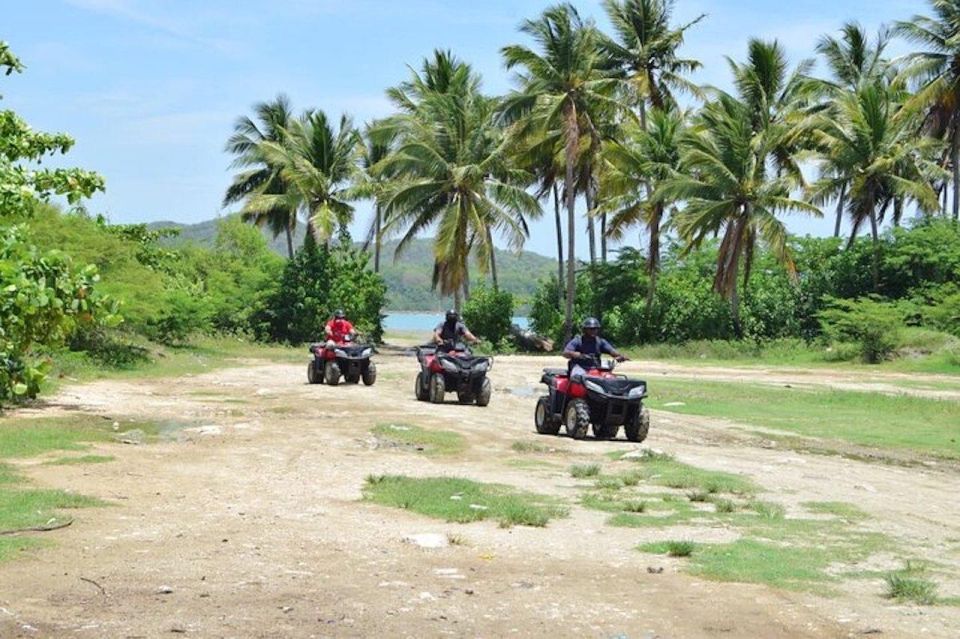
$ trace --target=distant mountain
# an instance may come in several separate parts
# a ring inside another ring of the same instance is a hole
[[[451,306],[451,300],[442,298],[431,290],[433,266],[432,239],[417,239],[410,243],[403,253],[395,258],[396,241],[385,242],[381,257],[381,271],[388,288],[388,309],[395,311],[438,311]],[[556,266],[554,259],[527,251],[516,253],[498,249],[496,255],[500,287],[516,295],[521,303],[526,302],[534,292],[539,281],[555,272]],[[171,240],[171,244],[190,242],[205,246],[212,246],[216,235],[218,220],[214,219],[195,224],[184,224],[173,222],[156,222],[148,225],[151,229],[175,228],[180,231],[179,236]],[[273,239],[265,229],[264,234],[272,250],[283,256],[287,255],[286,241],[283,235]],[[475,265],[471,270],[473,287],[481,283],[479,272]],[[294,237],[295,248],[302,244],[304,231],[302,225]],[[482,278],[489,282],[489,276]]]

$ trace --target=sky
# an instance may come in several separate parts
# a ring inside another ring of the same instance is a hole
[[[487,93],[504,94],[513,86],[510,74],[504,70],[499,51],[504,45],[526,41],[517,28],[523,19],[535,17],[551,2],[535,0],[52,0],[4,1],[1,36],[28,67],[23,74],[0,78],[0,108],[14,109],[36,129],[70,133],[77,144],[67,157],[50,163],[96,170],[106,178],[107,191],[88,202],[88,209],[118,223],[170,220],[185,223],[201,222],[230,212],[219,205],[231,177],[230,158],[222,149],[237,117],[250,113],[252,105],[286,92],[297,110],[320,107],[333,117],[348,112],[357,124],[391,113],[384,89],[401,81],[435,48],[450,49],[482,74]],[[729,73],[725,58],[744,59],[748,37],[779,40],[794,61],[812,56],[817,39],[854,19],[873,32],[882,24],[931,12],[923,0],[676,0],[675,18],[681,23],[706,13],[706,18],[690,29],[682,54],[704,62],[694,81],[729,88]],[[544,218],[532,224],[526,248],[549,256],[555,253],[551,208],[548,204]],[[797,234],[830,235],[834,224],[827,210],[823,219],[790,218],[787,225]],[[594,18],[602,29],[607,25],[599,0],[575,1],[582,16]],[[360,201],[352,229],[354,237],[362,237],[370,221],[371,205]],[[895,42],[889,52],[897,56],[908,50],[906,43]],[[581,241],[577,252],[584,256],[587,244]]]

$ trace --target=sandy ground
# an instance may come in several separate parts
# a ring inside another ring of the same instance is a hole
[[[604,526],[605,514],[574,507],[569,518],[552,521],[547,528],[499,528],[495,522],[451,524],[359,501],[365,476],[377,473],[463,476],[576,499],[575,485],[565,468],[635,444],[538,437],[533,433],[532,414],[540,367],[557,362],[535,357],[499,357],[492,373],[496,392],[489,408],[416,403],[411,386],[417,363],[398,349],[379,355],[380,378],[375,386],[307,386],[304,366],[257,362],[182,379],[99,382],[68,387],[44,406],[13,416],[20,419],[82,410],[120,419],[149,418],[187,424],[171,441],[148,445],[103,444],[95,452],[116,455],[114,463],[80,466],[45,466],[34,460],[20,467],[38,485],[76,491],[110,501],[109,507],[76,511],[72,527],[45,534],[53,544],[0,565],[0,637],[417,637],[623,637],[636,638],[759,637],[958,637],[960,608],[896,605],[882,598],[879,579],[854,580],[826,595],[785,592],[762,586],[705,581],[682,574],[680,561],[642,554],[634,546],[657,538],[728,539],[735,533],[725,529],[639,530]],[[937,560],[956,575],[960,558],[960,475],[951,467],[905,467],[764,447],[735,424],[655,411],[648,445],[672,453],[689,464],[748,475],[771,492],[766,497],[788,506],[811,500],[850,501],[872,515],[871,526]],[[369,429],[387,421],[461,431],[470,449],[451,460],[380,446]],[[644,372],[653,385],[656,374],[731,379],[758,374],[635,362],[625,372]],[[520,469],[505,462],[521,456],[509,448],[517,440],[549,443],[561,453],[547,458],[556,465]],[[403,539],[422,532],[458,535],[463,544],[427,550]],[[896,379],[863,381],[834,373],[829,383],[883,392],[870,384],[896,383]],[[824,372],[787,374],[776,383],[816,375],[823,384]],[[880,557],[863,569],[897,568]],[[945,582],[941,594],[960,595],[958,584]]]

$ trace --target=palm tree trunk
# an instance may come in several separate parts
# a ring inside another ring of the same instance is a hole
[[[903,198],[897,196],[894,200],[893,227],[899,227],[901,223],[901,219],[903,214],[903,205],[904,203]]]
[[[493,242],[491,229],[488,226],[487,231],[487,241],[490,247],[490,263],[492,282],[494,291],[499,291],[496,264],[495,248]]]
[[[464,257],[463,270],[463,280],[462,284],[464,296],[464,302],[468,301],[470,297],[470,285],[469,262],[469,255]]]
[[[292,236],[292,232],[289,223],[285,228],[285,232],[288,251],[288,255],[289,259],[293,259],[294,253]]]
[[[655,210],[650,222],[649,229],[649,244],[647,264],[648,274],[650,279],[647,293],[646,308],[649,317],[655,298],[656,285],[659,270],[660,256],[660,224],[664,208],[662,203],[655,204]]]
[[[553,192],[555,215],[557,245],[558,275],[558,309],[563,308],[565,291],[563,267],[563,250],[562,227],[560,211],[560,200],[557,186],[555,182],[553,185]]]
[[[590,215],[591,205],[589,186],[585,195],[587,202],[587,224],[589,248],[589,256],[591,265],[596,264],[596,243],[594,217]]]
[[[948,201],[948,186],[945,180],[942,185],[942,194],[941,192],[943,202],[942,205],[942,213],[945,219],[947,215]]]
[[[566,107],[565,182],[566,190],[568,234],[567,269],[567,295],[565,313],[565,341],[569,341],[572,336],[573,326],[573,312],[576,288],[575,269],[575,198],[576,194],[574,174],[579,140],[579,129],[576,110],[571,102]]]
[[[951,151],[954,195],[953,206],[953,220],[960,220],[960,125],[955,124],[953,132]]]
[[[607,261],[607,216],[605,212],[600,215],[600,238],[601,258],[601,262],[605,264]]]
[[[846,191],[846,182],[842,186],[837,206],[835,228],[833,237],[835,238],[839,237],[842,223],[843,209],[845,201]]]
[[[870,213],[869,217],[871,228],[871,234],[873,243],[873,247],[871,265],[874,292],[877,292],[879,287],[879,239],[877,219],[875,207],[872,207]]]
[[[735,256],[731,266],[733,270],[732,277],[732,281],[731,298],[730,298],[732,318],[736,339],[742,339],[743,335],[740,313],[739,276],[738,278],[739,266],[739,256]]]
[[[380,271],[381,238],[381,208],[378,203],[375,208],[375,220],[374,263],[374,271],[379,274]]]

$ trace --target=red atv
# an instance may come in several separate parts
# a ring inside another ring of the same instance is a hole
[[[345,382],[355,384],[362,380],[365,385],[369,386],[374,384],[376,380],[376,366],[370,360],[374,350],[372,346],[353,344],[349,337],[345,341],[339,342],[313,343],[309,348],[314,357],[308,365],[307,376],[310,384],[325,383],[329,385],[337,385],[342,374]]]
[[[615,439],[621,425],[624,429],[627,439],[634,442],[642,442],[647,436],[650,424],[649,410],[643,406],[643,401],[647,396],[647,387],[644,381],[634,380],[613,373],[615,362],[611,360],[603,363],[596,357],[594,363],[584,375],[571,377],[567,369],[546,368],[540,381],[548,386],[549,394],[539,399],[535,411],[535,425],[538,433],[557,435],[562,424],[569,435],[575,439],[584,439],[587,435],[590,424],[597,439]]]
[[[486,374],[493,366],[493,359],[489,357],[476,356],[463,344],[446,342],[441,347],[423,346],[417,348],[417,357],[421,367],[415,382],[415,395],[418,400],[442,404],[446,392],[456,391],[460,404],[466,404],[475,402],[477,406],[488,406],[492,392],[492,385]]]

